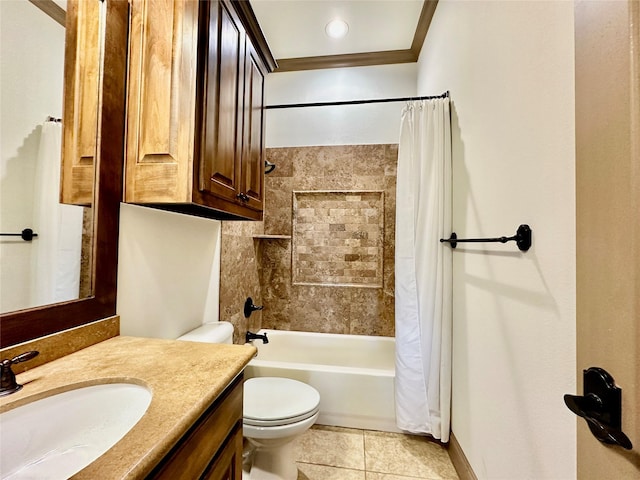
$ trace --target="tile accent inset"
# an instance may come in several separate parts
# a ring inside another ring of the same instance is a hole
[[[293,191],[293,224],[292,279],[294,285],[325,285],[383,288],[384,230],[384,191]]]

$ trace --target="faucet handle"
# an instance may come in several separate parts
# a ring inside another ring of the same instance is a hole
[[[264,306],[260,306],[254,305],[253,301],[251,297],[248,297],[245,302],[244,307],[244,314],[245,318],[249,318],[249,317],[253,311],[257,311],[261,310],[265,307]]]
[[[36,357],[38,354],[39,356],[39,351],[29,351],[18,355],[10,360],[8,361],[12,364],[14,364],[24,362]]]
[[[10,367],[15,364],[27,361],[37,356],[40,352],[36,351],[29,351],[18,355],[11,359],[5,359],[0,362],[0,369],[1,373],[0,378],[0,396],[2,396],[14,393],[21,389],[23,386],[17,383],[15,374]]]

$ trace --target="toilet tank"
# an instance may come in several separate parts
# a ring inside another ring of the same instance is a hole
[[[215,322],[205,323],[199,327],[186,333],[177,339],[181,340],[208,343],[221,343],[232,344],[233,330],[233,326],[231,323],[224,321]]]

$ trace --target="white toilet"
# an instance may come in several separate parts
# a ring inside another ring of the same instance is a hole
[[[205,323],[199,327],[186,333],[177,339],[180,340],[191,341],[205,343],[218,343],[233,344],[233,326],[230,322],[222,321],[218,322],[213,322]]]
[[[318,417],[320,396],[316,389],[300,381],[278,377],[258,377],[247,379],[244,384],[243,413],[243,435],[249,442],[252,448],[246,452],[247,464],[244,470],[250,480],[296,480],[298,474],[293,451],[293,441],[311,427]],[[232,343],[233,326],[228,322],[212,322],[204,325],[178,338],[182,340],[216,343]]]

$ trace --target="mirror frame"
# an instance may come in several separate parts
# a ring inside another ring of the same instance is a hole
[[[94,239],[93,244],[94,266],[92,274],[93,296],[76,300],[21,310],[0,315],[0,348],[3,348],[116,315],[117,257],[118,250],[119,208],[122,197],[125,125],[127,45],[129,7],[127,0],[103,0],[105,4],[105,19],[101,98],[97,99],[99,107],[93,212],[94,216]],[[65,43],[65,81],[68,69],[69,45],[75,41],[75,29],[67,29]],[[67,26],[77,22],[76,10],[73,6],[67,13]]]

